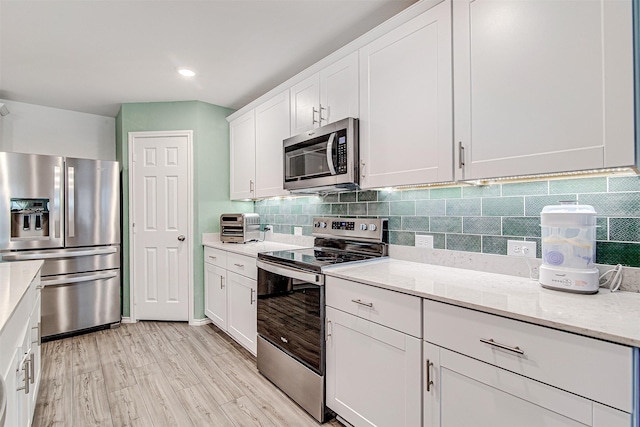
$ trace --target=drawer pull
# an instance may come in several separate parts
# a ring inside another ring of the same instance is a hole
[[[245,267],[244,266],[244,264],[234,263],[234,266],[241,268]]]
[[[217,258],[216,256],[211,256],[211,255],[208,257],[214,260],[218,259]]]
[[[430,393],[430,389],[434,384],[433,380],[430,377],[430,368],[433,367],[433,362],[430,362],[428,358],[426,361],[426,391]]]
[[[498,348],[513,352],[519,355],[523,355],[526,353],[518,347],[512,347],[496,342],[492,339],[480,339],[481,342],[492,346],[498,347]]]
[[[361,301],[360,299],[356,300],[352,299],[351,301],[357,304],[365,306],[372,308],[373,307],[373,303],[366,303]]]

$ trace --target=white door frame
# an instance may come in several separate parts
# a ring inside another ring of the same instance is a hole
[[[194,303],[193,299],[194,295],[193,262],[193,223],[193,130],[182,130],[178,131],[150,131],[128,132],[128,140],[129,198],[133,193],[134,171],[133,153],[134,155],[133,142],[136,137],[166,137],[187,136],[187,163],[188,173],[187,216],[188,220],[187,235],[188,280],[188,295],[189,307],[188,320],[189,324],[194,324]],[[130,268],[129,275],[129,286],[130,316],[131,322],[138,322],[135,312],[135,293],[131,278],[135,277],[134,272],[135,268],[133,247],[135,237],[132,218],[134,218],[135,207],[130,198],[129,203],[129,264]]]

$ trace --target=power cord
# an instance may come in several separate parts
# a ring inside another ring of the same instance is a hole
[[[270,231],[272,230],[272,226],[268,225],[267,226],[266,225],[262,231],[261,230],[262,235],[262,239],[260,240],[257,241],[259,242],[264,242],[266,238],[266,232]]]
[[[605,272],[599,277],[599,281],[603,279],[606,275],[612,274],[604,283],[600,283],[600,287],[606,287],[607,284],[611,292],[616,292],[619,288],[622,282],[622,268],[623,268],[621,264],[617,264],[615,267]]]
[[[535,266],[535,262],[533,266],[530,262],[530,258],[527,256],[529,252],[529,248],[525,247],[521,250],[524,256],[525,261],[529,269],[529,276],[530,280],[537,281],[539,277],[534,277],[534,271],[538,273],[538,267]]]

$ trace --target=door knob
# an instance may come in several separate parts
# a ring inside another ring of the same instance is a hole
[[[183,241],[185,240],[185,236],[183,235],[179,235],[178,238],[179,241]]]

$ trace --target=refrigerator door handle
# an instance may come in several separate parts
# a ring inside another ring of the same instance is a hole
[[[75,237],[75,167],[68,167],[67,170],[68,207],[68,228],[67,232],[69,237]]]
[[[50,279],[42,278],[41,283],[43,287],[62,284],[67,284],[85,282],[107,279],[117,277],[118,272],[112,272],[108,273],[100,273],[74,277],[70,278]]]
[[[84,250],[80,251],[56,252],[50,253],[41,252],[35,253],[30,253],[4,254],[1,256],[2,260],[7,261],[33,260],[50,259],[73,258],[84,256],[105,255],[116,253],[118,249],[115,247],[106,247],[104,248]]]
[[[62,189],[61,176],[61,168],[58,166],[54,166],[54,184],[53,207],[53,224],[54,238],[60,238],[60,227],[62,216],[61,201],[61,197],[60,197]]]

